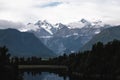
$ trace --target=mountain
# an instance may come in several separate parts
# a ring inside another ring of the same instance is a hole
[[[115,39],[120,40],[120,26],[116,26],[114,27],[113,27],[105,29],[98,34],[96,35],[87,43],[81,48],[81,51],[88,50],[90,50],[92,47],[92,45],[98,42],[103,42],[104,44],[111,41]]]
[[[34,36],[34,34],[26,32],[21,32],[15,29],[6,29],[2,30],[1,28],[0,33],[0,46],[1,46],[5,45],[9,50],[10,53],[14,56],[26,56],[26,57],[30,56],[34,56],[47,57],[51,57],[56,55],[44,45],[38,38]]]
[[[76,28],[89,27],[91,26],[91,22],[88,21],[84,19],[79,20],[81,21],[73,22],[68,24],[69,28],[73,28],[72,29]]]
[[[79,51],[80,48],[92,38],[92,37],[100,32],[105,29],[112,26],[104,24],[103,25],[102,21],[91,22],[84,19],[81,19],[81,20],[77,22],[73,22],[67,25],[60,23],[58,23],[54,25],[45,20],[43,21],[40,20],[35,23],[36,24],[31,23],[26,26],[26,29],[28,25],[28,29],[31,24],[33,29],[34,27],[35,29],[28,30],[28,32],[34,33],[47,47],[59,55],[60,54],[65,53],[69,53]]]

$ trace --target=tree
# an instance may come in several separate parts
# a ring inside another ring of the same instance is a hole
[[[10,54],[8,53],[8,49],[4,46],[2,47],[0,47],[0,65],[4,65],[9,63]]]

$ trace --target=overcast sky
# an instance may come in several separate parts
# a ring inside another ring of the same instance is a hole
[[[29,22],[34,22],[38,20],[43,20],[45,19],[49,21],[50,22],[54,23],[61,22],[66,24],[67,23],[81,20],[81,18],[84,18],[91,21],[100,20],[107,23],[118,24],[120,23],[120,0],[0,0],[0,19],[13,21],[18,22],[28,23]]]

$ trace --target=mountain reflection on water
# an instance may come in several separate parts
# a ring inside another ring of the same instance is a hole
[[[59,76],[58,74],[47,72],[43,72],[35,74],[30,72],[31,73],[27,72],[24,72],[24,74],[23,79],[26,80],[69,80],[69,77]]]
[[[107,76],[107,78],[101,77],[96,78],[98,77],[94,78],[96,77],[84,77],[86,76],[82,77],[73,75],[68,74],[70,73],[67,74],[63,72],[56,72],[52,71],[54,72],[49,71],[51,72],[47,71],[49,72],[45,71],[24,71],[20,73],[21,79],[19,80],[119,80],[115,78],[111,78],[109,75],[109,79]]]

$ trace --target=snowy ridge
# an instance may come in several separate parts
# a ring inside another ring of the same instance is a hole
[[[40,29],[43,29],[51,35],[55,35],[53,34],[55,33],[59,30],[66,26],[68,27],[66,28],[73,29],[90,28],[97,28],[104,27],[105,24],[101,22],[103,21],[101,21],[91,22],[84,19],[79,20],[81,21],[69,23],[68,25],[65,25],[61,23],[56,23],[55,25],[50,23],[46,20],[40,21],[42,20],[37,21],[35,24],[31,23],[30,23],[25,27],[23,27],[25,28],[20,30],[23,31],[31,31],[29,30],[36,31],[40,31]],[[97,31],[96,33],[99,33],[100,31],[99,32]]]
[[[104,29],[112,26],[108,25],[105,24],[101,21],[90,22],[90,21],[83,19],[80,20],[80,21],[69,23],[71,24],[65,25],[61,23],[53,24],[52,24],[45,20],[42,21],[40,20],[35,23],[36,24],[30,23],[24,28],[24,31],[28,31],[34,33],[36,36],[37,37],[50,49],[54,51],[54,52],[60,54],[58,55],[65,53],[70,53],[74,51],[74,52],[79,51],[80,48],[86,43],[95,35],[99,33]]]
[[[43,28],[52,35],[53,35],[53,32],[52,32],[50,27],[44,25],[40,26]]]
[[[28,23],[26,26],[20,29],[21,32],[32,31],[30,30],[36,31],[40,28],[39,27],[31,23]]]
[[[84,19],[81,19],[81,20],[77,22],[73,22],[69,24],[68,25],[69,28],[71,29],[80,28],[78,29],[83,28],[88,28],[92,27],[93,28],[97,28],[104,27],[105,24],[101,21],[99,21],[91,22]]]

